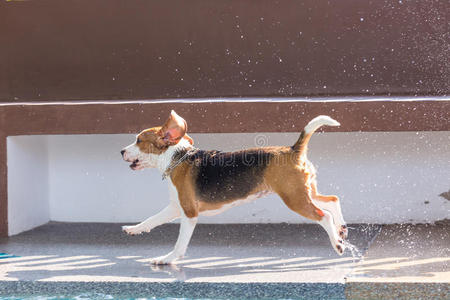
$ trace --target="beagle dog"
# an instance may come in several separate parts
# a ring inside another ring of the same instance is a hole
[[[317,189],[316,174],[315,168],[307,158],[307,147],[312,134],[322,125],[339,126],[338,122],[327,116],[318,116],[308,123],[293,146],[284,146],[256,148],[233,152],[207,151],[193,147],[193,139],[186,134],[187,128],[186,121],[172,110],[168,119],[163,126],[147,129],[138,134],[135,142],[121,151],[124,160],[130,163],[131,169],[157,168],[168,178],[170,194],[170,204],[157,214],[134,226],[122,226],[127,234],[134,235],[149,231],[159,225],[180,218],[181,222],[178,239],[173,250],[166,255],[152,259],[152,264],[169,264],[184,256],[199,215],[215,215],[229,208],[259,197],[269,192],[276,192],[291,210],[309,219],[316,221],[326,230],[333,248],[341,256],[345,249],[344,241],[347,237],[347,227],[342,215],[338,197],[333,195],[328,196],[320,194]]]

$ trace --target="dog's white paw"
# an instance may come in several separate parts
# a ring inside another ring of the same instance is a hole
[[[343,240],[339,239],[340,240],[337,240],[335,244],[334,243],[333,247],[335,250],[339,255],[343,255],[346,248],[346,246],[344,244]]]
[[[142,233],[146,230],[144,230],[140,227],[135,225],[133,226],[122,226],[122,230],[126,233],[130,235],[137,235]],[[145,232],[149,232],[149,229],[148,231]]]
[[[338,232],[340,237],[345,240],[348,238],[348,227],[344,224],[345,225],[338,226]]]
[[[167,255],[158,257],[151,259],[151,264],[154,265],[166,265],[171,264],[180,257],[172,252],[168,254]]]

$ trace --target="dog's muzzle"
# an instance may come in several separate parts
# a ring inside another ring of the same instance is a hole
[[[134,160],[130,166],[131,169],[135,170],[139,167],[138,162],[139,164],[139,160],[137,159],[135,160]]]

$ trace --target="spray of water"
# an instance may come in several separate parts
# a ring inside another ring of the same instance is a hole
[[[350,250],[351,254],[352,254],[353,262],[357,262],[361,260],[362,258],[362,253],[356,246],[345,240],[344,243],[344,247],[345,245],[346,249]]]
[[[348,240],[344,240],[344,246],[351,252],[353,260],[354,263],[359,262],[362,258],[362,253],[355,245],[351,244]],[[354,229],[355,228],[349,227],[348,228],[350,229]]]

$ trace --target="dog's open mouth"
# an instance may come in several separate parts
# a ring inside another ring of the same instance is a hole
[[[139,160],[137,159],[135,160],[134,160],[130,166],[131,169],[136,170],[140,168],[138,167],[140,167],[138,163],[139,163]]]

